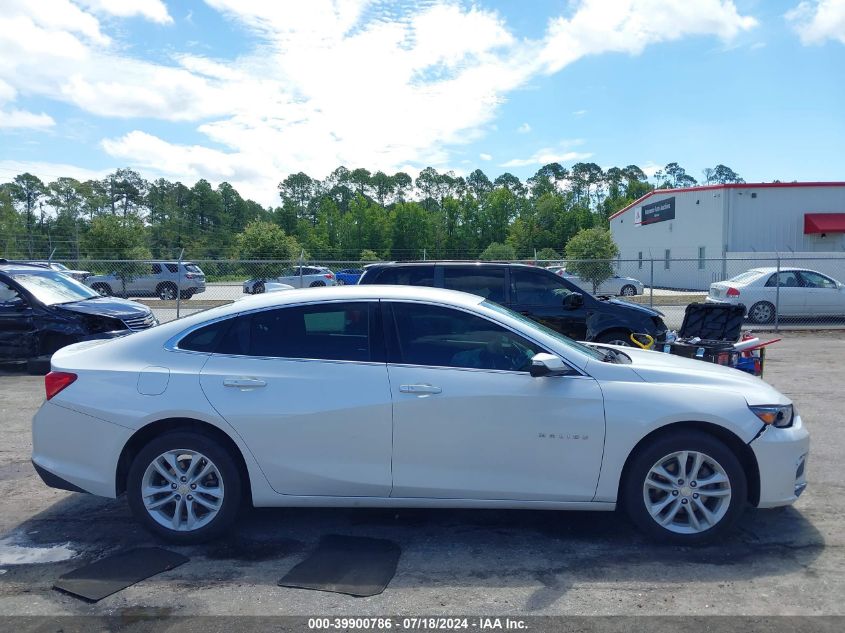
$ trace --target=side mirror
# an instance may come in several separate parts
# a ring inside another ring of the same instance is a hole
[[[562,302],[565,309],[575,309],[583,306],[583,296],[581,293],[573,292],[564,297]]]
[[[535,355],[531,360],[530,373],[531,377],[538,377],[558,375],[569,373],[570,369],[561,358],[555,355],[541,352]]]

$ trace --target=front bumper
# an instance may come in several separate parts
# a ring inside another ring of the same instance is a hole
[[[769,508],[789,505],[795,502],[806,487],[806,464],[809,451],[809,435],[800,416],[796,415],[792,427],[784,429],[769,427],[764,430],[762,434],[750,443],[750,447],[753,451],[757,461],[760,477],[760,496],[757,508]]]
[[[48,401],[43,404],[32,420],[32,441],[33,445],[32,462],[40,475],[43,470],[47,475],[41,475],[47,485],[64,489],[77,489],[97,495],[114,498],[116,494],[116,476],[118,460],[123,448],[132,435],[132,430],[58,405]]]

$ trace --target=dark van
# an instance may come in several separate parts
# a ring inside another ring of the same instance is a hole
[[[522,264],[471,262],[393,262],[368,265],[359,283],[374,284],[428,286],[462,291],[478,295],[501,304],[574,339],[622,345],[631,345],[630,337],[631,333],[645,333],[660,341],[664,340],[667,328],[662,319],[662,313],[644,306],[615,299],[593,297],[565,279],[543,268]]]

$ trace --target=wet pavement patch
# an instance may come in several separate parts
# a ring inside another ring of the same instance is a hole
[[[290,570],[279,582],[279,586],[309,589],[346,594],[358,597],[368,597],[382,593],[393,577],[401,554],[401,546],[389,540],[337,535],[328,535],[321,538],[317,548],[303,561]]]
[[[197,554],[213,560],[229,560],[247,562],[258,562],[273,559],[280,559],[303,550],[304,544],[300,541],[292,539],[259,540],[236,535],[216,542],[205,548],[198,549]]]
[[[159,573],[173,569],[189,561],[187,557],[180,554],[159,548],[137,548],[103,558],[93,563],[65,574],[58,579],[53,588],[91,602],[96,602],[114,593]]]

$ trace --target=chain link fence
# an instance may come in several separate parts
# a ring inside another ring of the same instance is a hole
[[[748,311],[745,328],[759,331],[845,329],[845,257],[799,257],[764,253],[763,255],[709,259],[648,258],[632,260],[617,259],[607,261],[519,260],[523,263],[549,268],[590,294],[614,296],[659,310],[670,329],[680,328],[687,305],[694,302],[719,301],[744,304]],[[162,322],[236,300],[246,295],[279,290],[289,286],[318,288],[340,284],[355,284],[369,262],[319,259],[271,260],[183,259],[136,261],[104,259],[53,259],[51,264],[76,277],[102,294],[126,297],[149,305]]]

